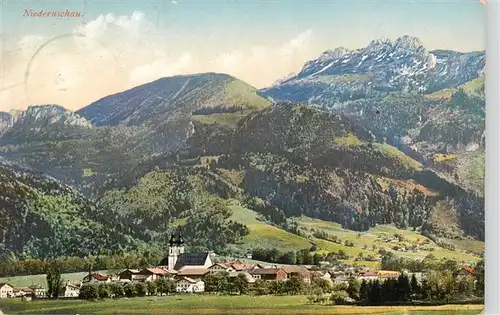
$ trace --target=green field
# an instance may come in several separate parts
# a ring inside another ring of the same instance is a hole
[[[22,276],[6,277],[0,278],[0,283],[8,283],[16,287],[25,287],[29,286],[33,284],[37,284],[46,287],[46,274],[41,274],[39,275],[32,275]],[[64,281],[81,281],[89,272],[78,272],[76,273],[67,273],[60,275]]]
[[[339,224],[310,218],[304,216],[293,219],[306,235],[302,236],[296,235],[257,219],[259,214],[240,205],[235,199],[230,205],[233,212],[231,219],[244,224],[249,228],[250,232],[243,240],[243,244],[240,244],[241,249],[256,248],[277,248],[283,251],[294,250],[309,248],[314,244],[318,246],[320,251],[335,252],[342,250],[353,258],[345,263],[358,264],[374,268],[379,267],[379,263],[364,261],[355,262],[354,259],[361,253],[365,256],[376,256],[380,247],[389,250],[395,246],[410,246],[418,243],[423,249],[405,252],[393,251],[397,256],[421,259],[431,253],[439,259],[444,258],[449,258],[465,262],[474,262],[480,259],[462,251],[471,248],[484,250],[484,243],[471,240],[454,242],[457,247],[455,251],[442,248],[429,239],[423,236],[417,231],[401,230],[389,225],[379,225],[366,232],[360,233],[342,228]],[[313,230],[326,232],[330,236],[342,239],[342,244],[313,237]],[[394,234],[401,234],[404,238],[403,242],[394,242]],[[344,246],[345,241],[354,242],[354,247]]]
[[[53,301],[47,300],[27,302],[7,299],[0,300],[0,309],[6,314],[125,314],[288,314],[292,315],[305,314],[361,314],[408,315],[466,315],[479,314],[484,306],[480,305],[454,305],[427,307],[411,307],[407,306],[389,307],[365,307],[347,306],[315,305],[308,304],[305,296],[226,296],[204,295],[174,295],[176,296],[152,297],[99,301],[94,302],[75,300],[57,300]]]

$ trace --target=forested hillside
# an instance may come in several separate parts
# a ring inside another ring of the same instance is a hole
[[[135,89],[104,98],[86,109],[73,113],[53,105],[34,107],[11,120],[0,139],[2,162],[42,171],[45,175],[25,170],[16,173],[17,166],[3,166],[1,186],[6,192],[2,200],[6,220],[2,222],[4,253],[18,257],[84,256],[90,253],[122,253],[127,251],[164,250],[168,234],[177,228],[183,231],[191,249],[215,250],[221,253],[242,252],[259,246],[273,244],[292,250],[314,247],[321,249],[337,248],[334,241],[303,234],[294,222],[296,217],[307,217],[340,224],[346,231],[367,232],[381,225],[394,227],[431,237],[438,243],[440,238],[466,242],[484,239],[484,202],[480,191],[469,190],[441,164],[450,162],[446,147],[462,148],[471,141],[482,141],[481,126],[447,123],[432,121],[438,112],[451,119],[482,104],[470,101],[481,97],[465,87],[427,96],[391,95],[383,98],[350,102],[332,112],[315,107],[285,103],[271,104],[254,89],[240,81],[226,75],[204,74],[163,79]],[[405,151],[395,139],[397,134],[410,133],[417,126],[420,132],[413,139],[418,150]],[[431,156],[433,165],[419,149],[428,147],[443,153]],[[123,100],[125,106],[119,116],[114,109],[104,116],[102,108],[119,106]],[[472,168],[462,157],[475,152],[466,150],[455,159]],[[367,120],[367,110],[375,110],[375,118]],[[480,111],[472,111],[471,117],[482,119]],[[456,134],[458,138],[453,142],[443,136]],[[164,98],[160,101],[153,101],[157,95]],[[21,237],[22,231],[31,232]]]

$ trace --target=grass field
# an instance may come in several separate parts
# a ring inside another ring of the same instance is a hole
[[[33,284],[37,284],[46,287],[46,274],[41,274],[39,275],[34,275],[20,276],[8,277],[0,278],[0,283],[8,283],[16,287],[25,287],[29,286]],[[76,273],[66,273],[61,275],[62,279],[66,281],[66,280],[71,281],[81,281],[89,272],[78,272]]]
[[[450,258],[466,262],[474,262],[480,259],[461,250],[473,248],[477,249],[484,248],[484,243],[477,241],[455,241],[457,247],[455,251],[442,248],[416,231],[398,229],[394,226],[384,225],[377,226],[366,232],[360,233],[342,228],[339,224],[310,218],[303,216],[293,220],[309,235],[301,236],[290,233],[279,228],[258,220],[258,214],[240,205],[238,201],[234,200],[231,205],[232,215],[231,219],[246,225],[250,231],[249,235],[245,236],[240,247],[245,250],[249,248],[277,248],[283,251],[294,250],[309,248],[314,244],[318,246],[320,251],[335,252],[342,250],[354,258],[345,263],[365,265],[374,268],[379,267],[379,262],[353,261],[361,253],[365,256],[376,256],[380,247],[388,250],[396,245],[403,246],[409,246],[413,244],[423,244],[426,240],[425,250],[402,252],[393,252],[398,256],[421,259],[431,253],[439,259],[444,258]],[[333,237],[337,237],[342,240],[342,244],[338,244],[332,241],[317,238],[313,236],[312,230],[322,231]],[[394,234],[399,234],[404,237],[404,241],[394,243]],[[354,247],[344,246],[345,241],[354,242]]]
[[[75,300],[60,300],[52,301],[48,300],[27,302],[7,299],[0,300],[0,309],[6,314],[152,314],[287,314],[291,315],[306,314],[361,314],[402,315],[470,315],[481,313],[483,305],[452,305],[425,307],[398,306],[394,307],[364,307],[348,306],[314,305],[307,304],[306,296],[225,296],[203,295],[175,295],[177,296],[135,298],[131,299],[107,300],[94,302]]]

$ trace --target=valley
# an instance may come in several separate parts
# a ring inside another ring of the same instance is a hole
[[[301,72],[261,91],[228,74],[208,73],[167,77],[101,99],[75,112],[58,105],[38,105],[21,112],[0,113],[0,156],[2,231],[0,254],[6,259],[41,259],[94,254],[113,255],[126,252],[163,251],[168,233],[181,230],[195,250],[214,250],[225,255],[242,256],[260,248],[276,248],[286,252],[314,248],[315,252],[326,254],[341,251],[347,255],[341,262],[350,264],[378,266],[382,252],[389,251],[400,257],[422,259],[429,255],[470,263],[478,262],[484,251],[484,52],[427,51],[416,38],[404,36],[393,42],[376,40],[358,50],[334,49],[305,64]],[[452,73],[450,66],[460,70]]]

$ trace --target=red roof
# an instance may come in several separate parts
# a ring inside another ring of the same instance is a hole
[[[462,269],[468,272],[469,273],[474,274],[476,273],[474,269],[469,267],[463,267]]]
[[[89,278],[89,275],[85,276],[84,280],[85,279],[94,279],[100,281],[104,281],[108,280],[108,276],[102,274],[96,273],[92,274],[91,274]]]

